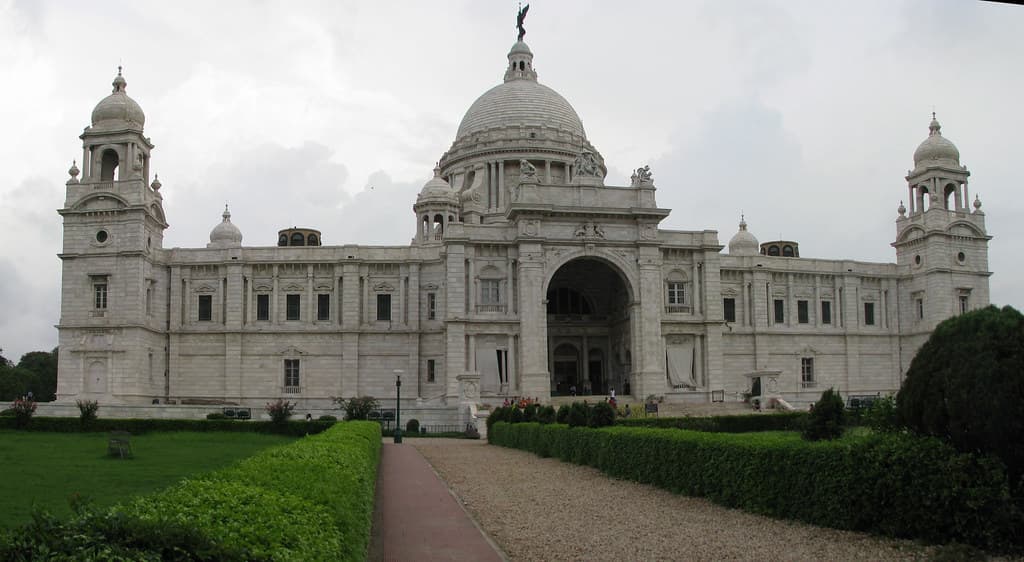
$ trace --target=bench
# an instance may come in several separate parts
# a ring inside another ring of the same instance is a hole
[[[659,408],[659,404],[655,402],[645,403],[645,414],[657,416]]]
[[[108,443],[108,454],[123,459],[132,457],[132,453],[130,441],[131,433],[124,431],[112,431],[109,436]]]

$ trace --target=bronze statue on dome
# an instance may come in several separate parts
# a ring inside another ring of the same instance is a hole
[[[520,7],[517,17],[517,24],[516,26],[518,30],[518,41],[522,41],[526,33],[526,31],[523,24],[524,24],[525,18],[529,9],[529,3],[525,7]]]

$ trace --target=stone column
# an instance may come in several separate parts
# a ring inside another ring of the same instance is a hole
[[[661,394],[665,389],[664,342],[661,331],[661,295],[663,291],[663,282],[661,270],[660,249],[656,246],[644,246],[639,248],[639,288],[634,290],[634,294],[639,293],[639,303],[636,309],[635,321],[633,327],[640,337],[633,338],[637,345],[633,351],[634,372],[637,372],[638,388],[643,394]]]
[[[497,198],[496,207],[500,207],[505,194],[504,187],[504,160],[497,163],[498,169],[498,179]]]
[[[519,280],[519,302],[522,355],[522,381],[521,390],[525,395],[538,397],[542,400],[550,399],[550,376],[547,363],[548,351],[546,313],[543,294],[544,276],[543,247],[538,243],[525,243],[520,245]]]

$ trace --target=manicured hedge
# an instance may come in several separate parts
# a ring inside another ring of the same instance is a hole
[[[78,417],[33,417],[26,428],[17,428],[13,418],[0,418],[0,429],[19,429],[33,431],[74,433],[79,432],[94,432],[125,431],[137,435],[154,431],[165,432],[178,431],[201,432],[215,431],[220,432],[245,432],[268,433],[298,437],[320,433],[331,427],[335,423],[330,421],[289,421],[280,425],[269,421],[242,421],[211,419],[121,419],[101,418],[89,421],[84,427]]]
[[[732,434],[629,427],[594,429],[561,425],[511,424],[499,422],[491,429],[490,442],[597,468],[612,476],[650,484],[686,495],[705,497],[723,505],[770,516],[793,519],[824,526],[939,542],[954,540],[992,549],[1020,549],[1024,544],[1024,535],[1018,532],[1024,519],[1011,500],[1004,466],[996,459],[962,454],[938,440],[903,434],[871,434],[834,441],[808,442],[793,433]]]
[[[685,429],[697,431],[728,433],[741,433],[771,431],[800,431],[807,418],[807,412],[787,412],[785,413],[737,415],[700,417],[633,418],[618,418],[614,424],[618,426]]]
[[[267,449],[228,468],[179,483],[164,491],[131,500],[102,514],[86,513],[66,524],[39,516],[34,523],[0,538],[0,559],[102,559],[167,560],[364,560],[367,554],[374,500],[374,488],[381,447],[380,426],[375,422],[346,422],[288,445]]]

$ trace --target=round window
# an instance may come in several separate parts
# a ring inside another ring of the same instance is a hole
[[[922,259],[920,255],[916,255],[914,258],[914,261],[915,265],[921,265],[922,261]]]
[[[103,230],[99,230],[96,234],[96,238],[97,242],[101,243],[105,243],[108,239],[108,235],[107,231]]]
[[[966,261],[966,257],[965,253],[961,251],[962,252],[958,252],[956,257],[958,262],[962,264]]]

